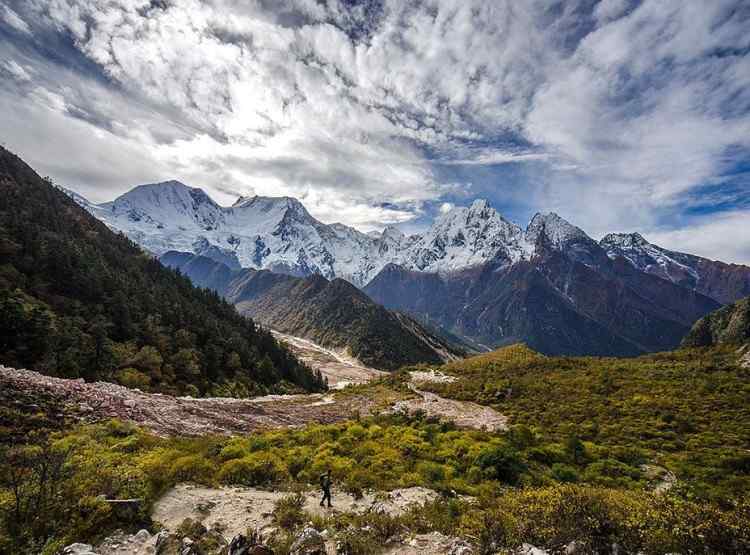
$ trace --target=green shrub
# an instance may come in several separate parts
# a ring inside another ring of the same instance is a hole
[[[218,474],[219,481],[225,484],[255,486],[278,482],[285,478],[287,474],[283,464],[274,455],[263,453],[253,453],[240,459],[234,459],[227,461],[222,464]]]
[[[429,461],[422,462],[417,465],[417,471],[421,477],[425,485],[429,486],[433,486],[444,481],[446,477],[445,474],[445,469],[442,465]]]
[[[176,482],[192,481],[197,482],[211,482],[214,474],[214,467],[212,463],[199,455],[186,455],[176,459],[171,465],[169,470],[169,474],[171,481]]]
[[[487,448],[480,452],[476,462],[488,478],[511,484],[515,484],[524,470],[525,466],[518,452],[510,446],[502,445]]]
[[[284,496],[276,503],[272,514],[274,524],[286,530],[293,530],[300,526],[305,521],[305,514],[303,510],[305,503],[305,498],[300,492],[295,494]]]
[[[129,388],[135,388],[147,391],[151,383],[151,378],[146,374],[134,368],[125,368],[117,372],[115,377],[120,384]]]
[[[580,478],[577,470],[573,467],[569,465],[559,463],[555,463],[551,468],[551,472],[554,479],[561,482],[578,482]]]

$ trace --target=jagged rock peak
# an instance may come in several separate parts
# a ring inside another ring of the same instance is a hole
[[[544,233],[546,236],[554,245],[559,246],[568,241],[579,238],[588,238],[587,234],[579,228],[571,224],[554,212],[551,212],[546,214],[536,213],[529,224],[526,230],[526,238],[528,242],[534,244],[537,240],[540,234]]]
[[[405,234],[400,230],[394,226],[390,225],[385,228],[380,236],[385,239],[387,238],[392,240],[396,242],[399,242],[405,238]]]
[[[632,233],[609,233],[600,240],[600,244],[604,247],[613,247],[628,248],[645,246],[651,244],[640,234],[636,232]]]

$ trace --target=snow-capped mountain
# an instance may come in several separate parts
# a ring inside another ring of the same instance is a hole
[[[689,254],[669,250],[650,243],[644,237],[637,233],[624,234],[620,233],[611,233],[602,238],[600,244],[611,259],[622,257],[639,270],[691,289],[708,296],[724,304],[733,302],[750,294],[750,267],[734,264],[728,264]]]
[[[295,275],[320,274],[328,278],[342,277],[359,285],[373,269],[368,262],[371,253],[377,252],[380,241],[341,224],[326,225],[313,218],[298,200],[288,197],[261,197],[241,198],[231,207],[218,206],[204,191],[173,181],[138,186],[111,202],[95,205],[76,195],[72,196],[80,205],[112,228],[125,234],[146,249],[158,256],[168,251],[189,252],[209,257],[235,268],[241,267],[272,270]]]
[[[200,255],[200,260],[220,262],[226,270],[218,274],[206,267],[194,268],[192,278],[220,279],[231,273],[263,269],[295,276],[321,275],[327,279],[342,278],[359,287],[376,302],[481,345],[494,346],[521,341],[546,354],[623,355],[674,348],[697,319],[722,304],[750,295],[750,268],[713,261],[660,248],[637,235],[610,234],[599,242],[556,214],[536,214],[525,229],[503,217],[484,200],[477,200],[469,207],[457,207],[437,218],[426,232],[407,236],[392,226],[368,235],[341,224],[325,224],[313,218],[298,200],[287,197],[242,197],[230,207],[219,206],[203,191],[172,181],[140,186],[108,203],[93,205],[78,195],[71,195],[85,209],[159,257]]]
[[[469,207],[458,207],[439,217],[430,229],[423,234],[407,236],[394,227],[388,227],[381,233],[365,234],[342,224],[324,224],[312,217],[298,200],[287,197],[257,197],[241,198],[230,207],[219,206],[203,190],[189,187],[176,181],[137,186],[113,201],[97,205],[72,192],[67,191],[80,205],[114,229],[120,231],[157,256],[169,251],[191,252],[222,262],[233,268],[267,269],[299,276],[320,274],[327,278],[340,277],[362,287],[388,264],[393,263],[411,270],[436,273],[450,272],[496,260],[512,263],[532,257],[541,231],[558,247],[577,238],[589,239],[584,232],[554,214],[536,215],[527,230],[505,219],[484,200],[477,200]]]
[[[700,259],[699,257],[667,250],[650,243],[639,233],[624,234],[620,233],[611,233],[601,239],[600,244],[605,250],[608,256],[613,259],[618,256],[622,256],[637,268],[641,270],[658,276],[676,283],[688,281],[697,281],[699,277],[696,267]]]
[[[700,292],[723,303],[730,302],[750,293],[750,268],[710,261],[696,256],[670,251],[652,244],[637,234],[609,234],[598,243],[581,230],[554,213],[535,215],[525,229],[503,217],[485,200],[477,200],[469,207],[456,207],[436,219],[432,226],[423,233],[407,236],[394,227],[387,227],[383,232],[366,234],[341,224],[324,224],[313,217],[298,200],[288,197],[242,197],[230,207],[219,206],[202,190],[174,181],[138,186],[111,202],[95,205],[73,191],[66,191],[76,202],[113,229],[124,233],[141,246],[158,256],[170,251],[188,252],[208,257],[235,269],[243,268],[264,269],[299,276],[319,274],[329,279],[340,277],[360,287],[365,286],[388,265],[395,264],[409,271],[444,274],[492,262],[499,267],[508,267],[550,251],[565,251],[566,256],[589,267],[600,267],[610,259],[622,257],[639,270]]]

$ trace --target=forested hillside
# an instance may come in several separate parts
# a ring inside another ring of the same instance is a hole
[[[237,396],[294,389],[318,390],[324,388],[322,378],[300,363],[267,332],[257,327],[214,293],[194,287],[188,279],[164,267],[123,236],[115,234],[15,156],[0,147],[0,364],[30,368],[52,375],[114,381],[148,390],[197,395],[230,394]]]
[[[406,364],[423,363],[439,363],[460,358],[464,352],[404,314],[393,312],[375,303],[351,283],[339,278],[330,281],[318,274],[303,278],[252,269],[232,270],[224,264],[208,258],[187,253],[169,252],[159,258],[165,265],[179,269],[197,285],[217,291],[236,306],[238,311],[273,329],[312,340],[328,348],[345,349],[363,363],[376,368],[392,370]]]
[[[683,345],[689,347],[693,346],[698,347],[725,344],[741,345],[750,343],[750,296],[711,313],[700,319],[693,327],[683,341]]]

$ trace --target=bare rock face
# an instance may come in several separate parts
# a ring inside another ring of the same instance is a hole
[[[326,550],[324,538],[319,532],[310,526],[306,526],[297,536],[290,550],[291,555],[326,555]]]

